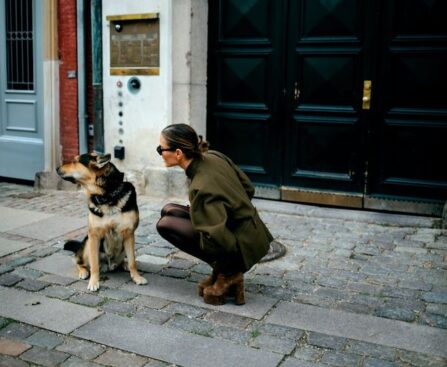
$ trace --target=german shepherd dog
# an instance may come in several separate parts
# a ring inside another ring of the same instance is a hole
[[[123,182],[124,174],[117,169],[110,161],[111,155],[98,155],[93,153],[76,156],[72,161],[57,168],[57,173],[65,180],[79,184],[83,187],[88,200],[88,234],[83,242],[69,241],[63,247],[76,253],[77,267],[80,279],[87,279],[90,275],[88,290],[97,291],[99,287],[100,260],[107,259],[106,270],[113,270],[122,265],[129,270],[132,280],[137,284],[142,285],[148,282],[138,273],[135,258],[135,240],[134,233],[139,223],[139,214],[134,186],[129,182]],[[127,268],[125,264],[125,257],[127,257]]]

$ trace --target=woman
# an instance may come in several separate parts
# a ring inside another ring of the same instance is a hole
[[[183,124],[168,125],[161,133],[160,143],[156,150],[163,158],[167,167],[180,166],[190,180],[189,193],[190,207],[174,204],[168,204],[163,207],[157,229],[160,235],[178,248],[208,263],[213,269],[212,275],[199,283],[199,295],[203,296],[206,303],[217,305],[225,303],[225,296],[235,296],[235,304],[240,305],[245,304],[243,274],[265,255],[273,238],[259,216],[251,201],[254,194],[254,189],[248,178],[227,156],[215,151],[207,151],[207,143],[203,141],[189,125]]]

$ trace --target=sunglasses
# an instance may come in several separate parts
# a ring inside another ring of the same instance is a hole
[[[173,152],[176,151],[176,148],[162,148],[160,144],[156,149],[157,153],[161,156],[164,151],[169,151]]]

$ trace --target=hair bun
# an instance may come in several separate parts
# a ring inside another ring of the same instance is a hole
[[[209,147],[209,143],[205,140],[204,140],[202,135],[198,135],[199,140],[198,143],[198,148],[200,152],[204,153],[208,151]]]

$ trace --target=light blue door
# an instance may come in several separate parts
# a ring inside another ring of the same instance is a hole
[[[41,19],[42,7],[40,0],[2,0],[0,4],[0,177],[34,180],[35,173],[44,169],[44,143],[42,94],[43,86],[43,51]]]

